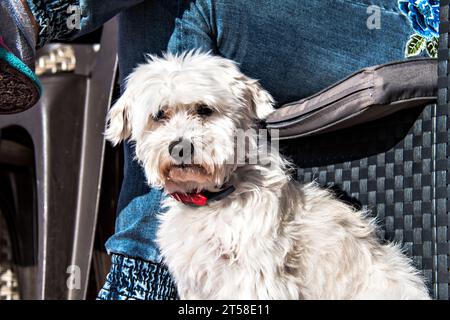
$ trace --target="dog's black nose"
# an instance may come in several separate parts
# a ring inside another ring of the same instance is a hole
[[[182,163],[185,162],[190,163],[186,160],[190,160],[194,153],[194,145],[189,141],[181,139],[170,142],[168,149],[170,156],[175,159]]]

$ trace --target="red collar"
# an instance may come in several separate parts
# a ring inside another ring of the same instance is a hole
[[[217,192],[213,192],[205,191],[198,193],[181,193],[177,192],[175,193],[171,193],[170,196],[176,200],[183,203],[183,204],[197,206],[205,206],[208,202],[221,200],[236,190],[232,185],[228,187]]]

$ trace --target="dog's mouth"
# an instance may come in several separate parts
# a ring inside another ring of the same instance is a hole
[[[197,164],[170,164],[165,171],[165,176],[168,181],[178,184],[181,183],[191,183],[202,184],[211,181],[211,175],[205,167],[201,165]]]
[[[178,192],[189,192],[193,190],[200,189],[204,186],[209,184],[212,180],[212,175],[204,166],[196,164],[171,164],[165,168],[164,173],[165,179],[164,186],[165,190],[169,193]]]
[[[201,165],[191,164],[176,164],[169,167],[168,174],[168,178],[185,178],[193,176],[207,176],[208,174],[207,170],[202,166]]]

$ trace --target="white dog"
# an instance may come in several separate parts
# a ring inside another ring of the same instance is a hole
[[[364,212],[358,211],[334,198],[331,193],[312,184],[303,186],[292,180],[289,174],[290,164],[276,152],[260,153],[256,164],[249,161],[258,143],[257,125],[273,110],[273,99],[257,82],[243,75],[232,61],[200,52],[192,52],[176,56],[168,54],[162,58],[150,57],[148,63],[138,66],[128,78],[126,91],[110,111],[106,138],[115,144],[128,137],[136,143],[136,157],[143,166],[150,185],[163,188],[170,195],[164,203],[168,211],[160,215],[161,223],[158,233],[158,242],[164,259],[177,284],[180,297],[184,299],[429,299],[428,291],[417,271],[397,245],[381,245],[376,236],[376,225]],[[246,132],[245,162],[237,160],[238,146],[235,137],[237,130]]]

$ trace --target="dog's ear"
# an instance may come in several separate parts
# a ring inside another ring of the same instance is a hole
[[[126,91],[125,92],[110,109],[107,116],[107,123],[105,133],[105,138],[109,141],[115,146],[124,140],[130,137],[131,133],[131,128],[129,112],[129,106],[131,102],[129,97]]]
[[[257,80],[252,79],[247,81],[247,85],[253,110],[255,114],[258,119],[263,120],[271,113],[275,110],[273,106],[274,104],[274,100],[272,96],[268,92],[262,88]]]

